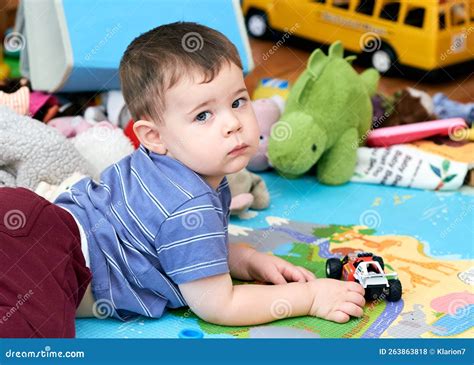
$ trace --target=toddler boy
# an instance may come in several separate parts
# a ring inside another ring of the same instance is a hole
[[[351,316],[362,316],[364,290],[359,284],[328,279],[316,279],[311,272],[274,256],[258,252],[244,244],[228,244],[230,192],[225,175],[242,170],[256,151],[259,141],[259,132],[243,77],[242,66],[235,46],[221,33],[196,23],[178,22],[161,26],[139,36],[128,47],[120,63],[120,73],[123,95],[134,120],[134,131],[141,144],[137,151],[103,171],[100,183],[87,178],[80,181],[51,204],[25,189],[0,189],[0,202],[9,197],[11,206],[20,211],[29,202],[32,211],[41,209],[43,231],[54,232],[67,227],[70,234],[63,234],[62,240],[46,241],[32,222],[32,232],[17,236],[0,226],[0,234],[8,237],[7,246],[1,236],[0,254],[6,247],[7,257],[0,256],[0,296],[3,282],[11,294],[1,308],[12,307],[17,294],[32,288],[40,303],[44,295],[43,285],[53,280],[48,273],[60,259],[74,280],[48,291],[49,298],[65,297],[69,314],[62,325],[69,328],[68,333],[52,329],[43,332],[41,323],[51,311],[58,313],[65,309],[49,302],[45,315],[36,321],[33,314],[38,308],[25,309],[23,330],[13,332],[11,326],[0,324],[0,336],[10,337],[14,335],[52,337],[74,336],[71,308],[77,308],[77,316],[106,315],[125,320],[137,314],[159,319],[167,308],[189,307],[201,318],[212,323],[235,326],[260,324],[282,318],[282,306],[285,316],[311,315],[338,322],[347,322]],[[40,246],[46,253],[26,270],[21,258],[27,256],[29,247]],[[8,277],[15,277],[18,267],[34,278],[16,287]],[[276,285],[251,284],[233,286],[231,277],[242,280],[255,280]],[[13,255],[17,241],[23,241],[23,253]],[[62,248],[61,254],[50,258],[47,253],[57,250],[54,244]],[[37,276],[29,274],[36,266],[42,267]],[[10,254],[18,258],[19,262],[12,261]]]

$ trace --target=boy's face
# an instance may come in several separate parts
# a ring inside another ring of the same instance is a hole
[[[226,174],[234,173],[246,167],[252,155],[256,152],[259,142],[259,130],[248,93],[243,78],[242,70],[233,63],[229,64],[225,63],[213,80],[207,83],[200,83],[201,79],[196,76],[196,80],[184,77],[165,93],[165,111],[162,117],[163,123],[157,125],[161,142],[167,150],[166,154],[178,160],[202,176],[215,188]]]

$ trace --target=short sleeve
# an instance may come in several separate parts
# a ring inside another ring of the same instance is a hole
[[[158,259],[163,270],[176,284],[180,284],[212,276],[229,272],[228,261],[228,247],[225,223],[227,221],[223,216],[222,206],[218,198],[210,194],[191,199],[174,211],[161,225],[155,240],[155,247]]]

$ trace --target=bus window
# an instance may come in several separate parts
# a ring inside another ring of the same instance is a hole
[[[446,28],[446,15],[444,11],[444,10],[439,13],[439,29],[442,30]]]
[[[391,2],[386,4],[385,4],[381,10],[380,14],[380,18],[396,22],[398,19],[399,14],[400,10],[400,3],[398,2]]]
[[[325,4],[326,2],[326,0],[313,0],[314,2],[319,3]]]
[[[332,5],[336,7],[345,9],[349,9],[349,6],[350,0],[333,0],[332,3]]]
[[[450,13],[451,25],[454,26],[461,25],[465,24],[467,16],[467,14],[466,9],[464,4],[460,3],[461,4],[454,4],[451,8]]]
[[[375,7],[375,0],[360,0],[359,3],[356,8],[356,12],[357,12],[368,15],[372,15]]]
[[[425,13],[425,8],[421,7],[414,7],[410,9],[407,12],[404,23],[407,25],[414,26],[414,27],[423,28]]]

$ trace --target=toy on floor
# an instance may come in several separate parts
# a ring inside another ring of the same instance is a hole
[[[94,123],[105,121],[109,121],[112,125],[120,127],[124,129],[131,118],[130,113],[126,105],[121,91],[117,90],[114,90],[102,93],[98,99],[101,103],[98,105],[90,106],[84,110],[84,118],[88,121]]]
[[[267,170],[270,166],[268,160],[268,139],[269,139],[272,126],[278,121],[284,108],[285,101],[278,94],[270,98],[253,100],[252,104],[258,124],[260,132],[260,140],[257,152],[250,160],[247,166],[248,169],[252,171],[262,171]]]
[[[90,176],[96,181],[100,181],[100,174],[104,169],[117,162],[124,157],[133,152],[133,148],[127,137],[123,135],[122,130],[111,125],[107,122],[101,122],[85,131],[74,138],[69,139],[88,163],[88,172],[87,176]],[[35,192],[50,201],[54,201],[60,194],[66,191],[77,182],[87,175],[75,172],[59,184],[52,184],[42,181],[38,184]]]
[[[120,127],[124,129],[128,122],[131,118],[131,115],[125,103],[122,92],[118,90],[112,90],[102,95],[103,101],[107,115],[108,119],[112,124]]]
[[[368,134],[367,141],[367,145],[373,147],[386,147],[392,145],[406,143],[438,135],[451,135],[454,139],[458,135],[462,135],[467,126],[464,120],[460,118],[453,118],[451,119],[439,120],[396,126],[381,128],[373,130]]]
[[[82,133],[88,129],[93,127],[95,124],[89,123],[83,116],[77,115],[79,116],[70,116],[54,118],[48,122],[48,126],[52,127],[56,129],[63,135],[67,138],[71,138]]]
[[[402,285],[396,273],[384,273],[384,262],[381,256],[376,256],[369,252],[360,252],[359,254],[351,253],[347,255],[341,260],[337,258],[331,258],[326,261],[326,274],[327,278],[340,279],[347,281],[354,281],[359,283],[365,288],[365,297],[368,301],[386,297],[387,301],[395,302],[401,299],[402,293]]]
[[[3,49],[0,45],[0,81],[2,81],[7,78],[10,74],[10,67],[4,62],[3,53]]]
[[[227,178],[232,198],[230,206],[230,210],[231,214],[236,215],[240,214],[250,208],[258,210],[267,208],[269,206],[270,198],[265,182],[261,177],[245,169],[233,174],[227,175]]]
[[[30,84],[27,78],[13,78],[9,77],[0,81],[0,90],[7,93],[13,93],[20,89],[20,88],[24,86],[28,86],[28,88],[30,88]]]
[[[9,68],[9,72],[8,77],[18,78],[22,76],[20,69],[20,62],[19,58],[9,56],[5,56],[3,61]]]
[[[132,143],[135,149],[136,149],[139,147],[140,143],[133,129],[133,123],[134,123],[133,119],[130,119],[124,129],[124,133],[129,139]]]
[[[197,329],[185,328],[179,332],[178,337],[181,339],[200,339],[204,337],[204,333],[201,330]]]
[[[457,64],[461,67],[463,62],[472,62],[474,58],[472,51],[473,45],[469,27],[472,23],[473,16],[472,1],[459,1],[441,0],[435,1],[409,0],[408,8],[402,5],[406,1],[347,0],[281,1],[277,0],[243,0],[241,3],[247,29],[250,35],[257,38],[279,38],[283,34],[277,43],[284,43],[284,39],[295,32],[300,41],[307,39],[313,42],[328,44],[337,41],[343,41],[348,50],[361,55],[376,69],[381,73],[400,72],[400,66],[407,66],[427,71],[436,70]],[[274,47],[263,54],[264,61],[280,47]],[[299,23],[306,15],[312,19],[299,28]],[[434,28],[439,31],[426,32]]]
[[[438,93],[431,97],[427,92],[408,87],[395,93],[391,98],[378,93],[373,99],[374,112],[373,119],[374,120],[373,127],[374,129],[441,119],[463,118],[470,126],[474,120],[474,103],[462,103],[451,100],[443,93]]]
[[[384,118],[381,122],[374,126],[374,128],[386,127],[416,123],[439,119],[435,114],[433,102],[431,97],[427,92],[408,87],[396,92],[391,99],[391,109],[388,114],[388,118]]]
[[[7,78],[10,73],[10,69],[8,65],[4,63],[0,60],[0,80]]]
[[[58,196],[64,192],[68,191],[73,185],[83,178],[87,177],[86,175],[76,172],[75,172],[58,185],[49,184],[43,181],[39,183],[34,192],[51,202],[54,202]]]
[[[95,106],[91,106],[86,108],[84,112],[84,119],[90,122],[91,123],[96,123],[107,120],[106,112],[105,111],[105,107],[101,105],[97,105]]]
[[[25,78],[12,78],[10,77],[0,81],[0,105],[5,105],[9,107],[17,113],[21,115],[27,115],[32,116],[31,109],[32,100],[29,81]]]
[[[362,144],[371,125],[372,109],[371,97],[375,94],[379,78],[378,72],[370,68],[359,75],[349,63],[354,60],[354,56],[343,58],[344,49],[340,41],[330,45],[328,57],[319,48],[312,53],[308,61],[306,70],[300,75],[290,92],[284,112],[279,121],[273,126],[268,148],[270,164],[283,176],[294,178],[303,174],[317,163],[317,177],[323,184],[336,185],[345,183],[352,177],[357,159],[357,147]]]
[[[28,117],[19,115],[6,106],[0,106],[0,186],[23,187],[34,190],[42,180],[50,184],[59,184],[67,177],[76,171],[86,173],[88,169],[86,161],[82,157],[70,141],[69,141],[57,131],[41,122]]]
[[[448,118],[462,118],[470,125],[472,125],[474,121],[474,102],[468,103],[465,104],[450,100],[444,93],[438,93],[433,96],[434,110],[438,117],[443,119]]]
[[[21,115],[28,115],[37,120],[48,122],[59,113],[59,106],[58,99],[54,95],[37,91],[32,91],[29,80],[23,77],[18,78],[9,78],[0,82],[0,104],[6,105],[10,107],[16,112]]]
[[[470,141],[474,141],[474,122],[469,129],[467,131],[466,136],[466,140]]]
[[[11,93],[7,93],[0,90],[0,105],[4,105],[10,108],[18,114],[23,115],[27,115],[29,111],[30,99],[30,92],[28,86],[22,86],[16,91]]]
[[[378,92],[371,98],[373,109],[372,124],[372,128],[376,128],[381,127],[384,122],[390,115],[393,111],[393,98]]]
[[[34,118],[42,121],[46,123],[52,119],[58,114],[59,110],[59,104],[57,99],[54,95],[42,92],[32,91],[30,95],[30,115]]]
[[[30,0],[22,2],[16,14],[15,30],[25,39],[27,47],[23,47],[21,51],[23,72],[29,75],[34,89],[52,92],[72,93],[90,91],[120,89],[119,64],[125,50],[132,39],[157,26],[175,21],[189,19],[217,30],[228,36],[235,46],[241,59],[244,73],[249,73],[255,67],[248,42],[247,33],[243,24],[242,13],[237,0],[227,0],[196,2],[191,3],[187,0],[165,1],[161,0],[145,1],[138,6],[135,0],[103,1],[97,7],[97,0],[67,1],[44,1]],[[0,3],[17,3],[18,0],[2,0]],[[151,18],[149,14],[158,14]],[[130,11],[133,7],[133,17]],[[108,120],[114,124],[114,119]],[[62,4],[58,10],[58,3]]]
[[[288,98],[289,90],[289,82],[286,80],[274,78],[265,78],[260,81],[258,85],[253,92],[252,97],[253,100],[269,98],[275,96],[279,96],[285,100]]]
[[[83,116],[88,107],[100,103],[100,97],[94,97],[94,93],[71,93],[69,94],[55,94],[58,100],[60,107],[56,117],[75,116],[81,115]],[[99,99],[98,101],[95,99]]]
[[[126,137],[121,129],[114,126],[107,122],[102,122],[86,130],[70,140],[76,149],[88,163],[89,167],[89,175],[96,180],[100,180],[100,175],[103,170],[109,166],[117,162],[134,151],[131,141]]]
[[[461,187],[468,170],[468,163],[456,161],[444,155],[439,155],[429,151],[425,151],[408,144],[399,144],[393,146],[376,148],[362,147],[357,150],[358,160],[354,174],[350,181],[361,183],[378,184],[390,186],[409,187],[409,188],[429,190],[455,190]]]

